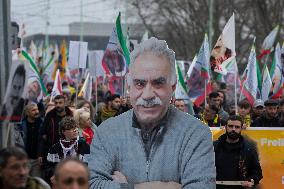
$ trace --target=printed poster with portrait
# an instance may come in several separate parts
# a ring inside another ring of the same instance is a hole
[[[210,62],[212,74],[213,72],[221,74],[226,75],[226,69],[224,65],[229,62],[233,60],[236,54],[235,51],[235,27],[234,14],[233,14],[225,26],[214,47],[212,50],[210,57]]]
[[[272,89],[271,89],[273,94],[275,94],[282,88],[284,76],[283,78],[283,64],[282,53],[283,49],[281,50],[279,43],[278,43],[275,50],[274,57],[274,62],[275,68],[271,80],[272,78]]]
[[[124,77],[112,76],[111,77],[107,77],[108,88],[111,93],[114,94],[118,94],[122,96],[124,91]]]
[[[120,77],[125,75],[127,71],[127,66],[126,61],[123,55],[123,53],[118,42],[116,30],[114,27],[111,35],[104,55],[102,61],[102,65],[107,75],[116,76]]]
[[[42,91],[39,79],[36,73],[29,67],[27,67],[27,77],[26,88],[24,92],[24,98],[30,101],[37,103],[43,98],[43,91]]]
[[[10,71],[9,78],[8,82],[5,96],[4,101],[1,107],[0,121],[20,122],[21,120],[25,102],[24,98],[24,94],[26,87],[27,73],[25,64],[21,61],[17,60],[18,61],[13,61],[12,64]]]

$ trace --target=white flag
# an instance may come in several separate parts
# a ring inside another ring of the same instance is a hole
[[[195,55],[191,63],[187,73],[187,77],[190,77],[192,73],[193,69],[195,66],[197,58],[197,55]]]
[[[43,42],[42,40],[37,48],[37,57],[42,57],[43,55]],[[35,60],[36,60],[36,59],[35,58]]]
[[[235,23],[234,12],[233,14],[228,21],[224,28],[222,32],[223,36],[223,40],[225,47],[230,48],[228,49],[232,50],[232,54],[235,55]]]
[[[55,96],[63,94],[62,93],[62,85],[60,75],[60,73],[59,68],[56,72],[56,75],[52,91],[50,101],[52,101]]]
[[[141,41],[145,41],[145,40],[149,39],[149,35],[147,30],[146,30],[142,37]]]
[[[178,99],[189,100],[189,98],[187,94],[181,85],[180,82],[177,82],[175,93],[175,98]]]
[[[265,101],[268,99],[270,90],[272,85],[272,81],[267,67],[265,64],[263,76],[262,89],[262,100]]]
[[[273,64],[271,68],[271,78],[273,85],[273,94],[274,94],[278,92],[281,87],[282,89],[283,81],[283,74],[282,76],[283,66],[281,60],[281,49],[279,43],[278,43],[275,50]]]
[[[37,48],[33,41],[33,39],[30,44],[29,51],[29,53],[33,60],[35,61],[37,57]]]
[[[246,67],[247,72],[247,76],[244,82],[242,91],[243,95],[247,98],[251,105],[252,104],[253,104],[257,94],[258,88],[257,69],[257,64],[255,48],[254,44],[253,43],[249,57],[248,62],[247,69]]]
[[[79,94],[77,95],[83,97],[87,100],[90,101],[92,96],[92,78],[88,72],[88,74],[86,78],[82,88]]]
[[[186,84],[183,78],[185,77],[182,75],[182,71],[177,63],[176,64],[176,72],[178,77],[177,78],[177,84],[175,92],[175,98],[178,99],[189,100],[189,98],[187,94]]]
[[[276,37],[279,29],[279,25],[277,25],[269,34],[264,40],[263,44],[262,45],[262,50],[272,49],[270,48],[272,48]]]
[[[210,61],[211,69],[212,70],[217,73],[225,75],[227,74],[226,67],[227,66],[221,65],[232,61],[236,55],[235,48],[235,21],[234,14],[233,14],[226,24],[213,49],[211,53]]]

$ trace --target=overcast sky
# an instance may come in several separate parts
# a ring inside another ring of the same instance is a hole
[[[68,34],[68,24],[72,22],[80,22],[80,0],[49,0],[51,8],[47,9],[48,0],[11,0],[11,20],[20,23],[20,27],[23,23],[25,26],[26,35],[25,36],[37,33],[45,33],[46,29],[45,25],[46,21],[46,14],[48,9],[48,13],[49,21],[50,25],[48,31],[49,34]],[[90,22],[110,22],[114,23],[117,15],[120,10],[122,13],[122,23],[124,16],[124,8],[122,5],[121,0],[83,0],[83,21]]]

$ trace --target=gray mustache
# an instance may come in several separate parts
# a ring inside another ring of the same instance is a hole
[[[145,100],[141,98],[138,99],[136,103],[136,106],[138,106],[151,107],[155,105],[162,105],[162,102],[160,98],[158,97],[156,97],[152,99]]]

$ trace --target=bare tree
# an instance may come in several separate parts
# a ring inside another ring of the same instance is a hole
[[[145,27],[149,32],[151,36],[166,39],[170,47],[174,49],[178,59],[191,60],[198,51],[201,45],[205,33],[208,33],[209,11],[209,0],[176,0],[172,1],[168,0],[126,0],[125,2],[132,7],[131,12],[132,17],[137,17],[138,20],[142,22]],[[214,0],[213,15],[213,41],[212,46],[215,43],[228,19],[234,11],[236,22],[236,49],[239,68],[243,70],[246,64],[253,38],[256,37],[256,45],[259,51],[263,40],[270,31],[278,24],[282,27],[284,18],[284,1],[280,0]],[[278,40],[283,38],[278,36]]]

